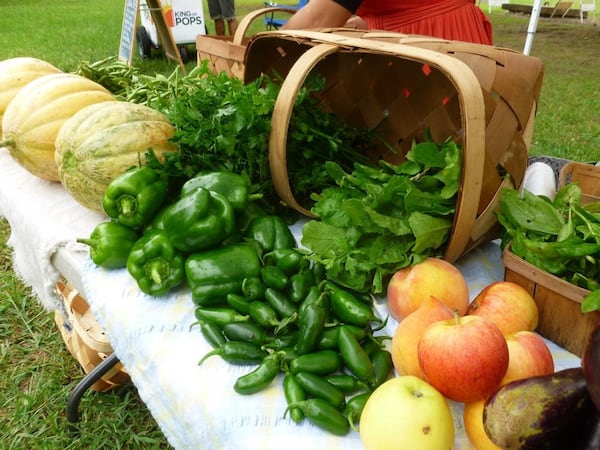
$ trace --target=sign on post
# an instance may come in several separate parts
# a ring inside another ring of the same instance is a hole
[[[157,37],[165,55],[170,59],[177,61],[181,67],[182,73],[186,73],[185,67],[183,63],[177,46],[170,28],[167,24],[164,14],[162,5],[160,0],[146,0],[146,3],[157,32]],[[133,61],[133,51],[135,44],[135,37],[137,25],[137,19],[139,8],[139,0],[125,0],[125,4],[119,51],[119,60],[126,62],[130,66]]]
[[[125,2],[123,18],[120,41],[118,57],[119,60],[125,62],[129,65],[131,65],[133,60],[133,54],[135,42],[135,36],[137,19],[139,4],[139,0],[126,0]]]

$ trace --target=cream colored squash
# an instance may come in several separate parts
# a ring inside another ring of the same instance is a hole
[[[5,145],[18,163],[34,175],[52,181],[59,181],[54,154],[56,137],[64,122],[84,107],[100,102],[114,101],[114,96],[100,84],[79,75],[66,73],[57,73],[42,76],[25,85],[10,102],[2,119],[2,128],[3,134],[0,146]]]
[[[24,86],[35,79],[47,74],[56,73],[61,73],[61,70],[46,61],[31,57],[16,57],[0,61],[0,135],[2,131],[1,121],[5,111],[9,103]]]
[[[144,105],[120,101],[113,101],[87,106],[65,122],[58,135],[55,144],[56,148],[55,159],[60,180],[67,191],[82,205],[97,212],[102,212],[102,199],[110,182],[130,167],[145,163],[145,154],[151,147],[160,160],[165,152],[177,151],[177,147],[169,141],[174,132],[174,128],[162,113]]]

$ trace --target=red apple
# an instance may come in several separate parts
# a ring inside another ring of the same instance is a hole
[[[461,317],[456,315],[453,319],[436,322],[430,325],[423,334],[418,345],[418,359],[427,381],[448,398],[455,401],[467,403],[482,399],[492,394],[498,387],[507,370],[509,361],[508,345],[503,334],[495,324],[481,317],[468,315]]]
[[[472,315],[477,315],[487,319],[495,323],[505,335],[511,334],[520,331],[531,331],[535,330],[538,324],[538,309],[534,299],[526,289],[515,283],[507,281],[500,281],[491,284],[484,288],[475,298],[468,307],[467,314]]]
[[[388,307],[393,317],[400,321],[416,310],[422,304],[424,300],[434,296],[453,310],[457,311],[459,315],[465,315],[469,302],[469,293],[468,286],[461,272],[453,264],[438,258],[428,258],[422,262],[395,272],[388,285],[387,296]]]
[[[500,384],[503,385],[511,381],[527,378],[540,375],[546,375],[554,372],[554,362],[552,354],[550,350],[542,338],[536,333],[529,331],[521,331],[506,336],[509,353],[509,363],[508,368]]]
[[[392,338],[391,347],[391,351],[393,363],[396,370],[400,375],[413,375],[424,379],[424,374],[419,364],[417,351],[419,342],[422,335],[429,325],[437,321],[451,319],[455,313],[447,306],[431,295],[420,306],[417,310],[410,314],[398,324]]]

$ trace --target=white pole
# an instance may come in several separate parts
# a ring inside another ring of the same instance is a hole
[[[528,27],[526,40],[525,45],[523,52],[525,55],[529,55],[532,47],[533,39],[535,35],[537,27],[541,9],[541,0],[535,0],[532,8],[531,15]]]

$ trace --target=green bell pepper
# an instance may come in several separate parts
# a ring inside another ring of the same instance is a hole
[[[292,233],[289,229],[286,223],[281,217],[274,215],[265,215],[254,218],[247,227],[246,238],[255,241],[260,249],[262,255],[271,252],[276,249],[285,248],[296,248],[296,241]]]
[[[139,228],[144,226],[152,219],[154,215],[161,207],[167,197],[168,183],[166,179],[162,177],[153,169],[147,166],[142,166],[128,170],[111,181],[104,195],[102,206],[108,216],[131,228]]]
[[[235,228],[235,220],[232,206],[226,198],[215,192],[199,187],[166,207],[164,213],[161,213],[161,220],[163,228],[173,244],[178,250],[188,253],[204,250],[219,246],[232,234]]]
[[[192,295],[193,302],[199,306],[211,306],[225,303],[227,295],[231,293],[242,294],[242,281],[249,277],[259,277],[261,266],[256,249],[252,246],[245,244],[232,244],[227,246],[191,254],[185,262],[185,273]]]
[[[202,171],[184,183],[181,189],[181,196],[184,196],[192,192],[199,187],[215,192],[222,195],[228,200],[235,211],[242,211],[247,205],[249,200],[262,197],[260,194],[249,195],[249,184],[243,176],[230,171]]]
[[[90,258],[96,265],[106,268],[121,268],[125,267],[130,250],[138,238],[138,232],[117,222],[103,222],[96,226],[87,239],[80,238],[76,241],[90,246]]]
[[[184,268],[185,258],[172,244],[164,231],[154,229],[146,231],[138,241],[133,245],[127,260],[127,270],[136,281],[141,291],[152,296],[163,296],[182,283],[184,279]]]

